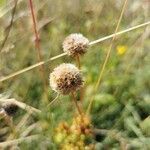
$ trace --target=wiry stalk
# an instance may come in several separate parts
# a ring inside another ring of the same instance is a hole
[[[90,113],[91,108],[93,103],[95,94],[98,89],[99,86],[102,79],[103,74],[107,63],[110,57],[110,54],[112,49],[113,43],[116,37],[116,34],[118,30],[123,16],[126,6],[128,0],[125,0],[123,6],[123,8],[122,8],[120,16],[115,30],[114,35],[111,41],[108,51],[106,55],[106,57],[102,66],[103,67],[99,69],[101,70],[99,74],[98,80],[95,86],[93,95],[91,100],[90,101],[87,111],[87,113]]]
[[[73,101],[80,115],[82,115],[82,111],[78,104],[74,93],[73,92],[71,93]]]
[[[0,52],[1,52],[5,45],[9,36],[13,23],[14,18],[17,6],[18,2],[18,0],[13,1],[15,2],[15,3],[14,7],[12,11],[12,15],[10,23],[6,30],[6,35],[1,45],[1,47]]]
[[[52,105],[52,104],[58,100],[59,94],[57,94],[57,95],[48,105],[48,107]]]
[[[64,56],[68,54],[64,53],[59,55],[58,55],[51,58],[45,61],[42,61],[33,65],[32,65],[21,70],[17,71],[16,72],[4,77],[0,78],[0,82],[2,82],[9,79],[21,74],[31,70],[45,64],[56,59]]]
[[[146,22],[142,24],[140,24],[138,25],[124,30],[113,34],[107,36],[96,40],[90,42],[89,45],[92,46],[103,41],[110,39],[117,36],[131,31],[142,27],[146,26],[150,24],[150,21]]]
[[[32,0],[29,0],[29,4],[31,12],[33,24],[33,27],[35,35],[35,47],[37,48],[38,60],[40,63],[42,61],[42,57],[40,45],[40,40],[39,35],[37,30],[36,19],[35,18],[34,9],[33,5]],[[46,84],[47,84],[46,81],[45,74],[45,70],[43,65],[42,64],[40,68],[41,76],[41,77],[43,81],[44,88],[47,98],[48,101],[48,92]]]
[[[3,77],[0,78],[0,82],[2,82],[14,77],[26,72],[38,67],[52,61],[67,55],[66,53],[62,53],[62,54],[57,55],[45,61],[42,61],[40,62],[25,68],[15,72],[7,76]],[[125,34],[123,33],[127,33],[134,30],[138,29],[142,27],[144,27],[150,24],[150,21],[144,23],[130,28],[116,33],[117,34],[112,34],[107,36],[94,41],[92,41],[88,44],[91,46],[95,45],[96,44],[112,38],[115,36]]]
[[[77,65],[79,69],[81,68],[80,57],[81,56],[77,55],[76,58]]]

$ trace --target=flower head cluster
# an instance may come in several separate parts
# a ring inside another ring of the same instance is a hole
[[[65,39],[63,43],[63,48],[64,52],[65,52],[69,55],[74,57],[78,55],[82,55],[82,54],[86,53],[88,47],[89,41],[88,39],[81,34],[79,32],[78,34],[76,33],[72,34],[71,34],[67,37]]]
[[[91,122],[89,118],[90,117],[84,116],[77,116],[75,117],[74,117],[72,122],[73,123],[69,124],[66,122],[61,122],[55,130],[55,133],[53,137],[54,141],[58,146],[60,149],[65,150],[81,149],[81,150],[85,149],[90,150],[94,150],[96,145],[92,144],[92,138],[93,136],[92,131],[92,127]],[[88,139],[88,143],[86,142]]]
[[[64,64],[62,64],[55,68],[53,72],[50,75],[50,85],[53,90],[61,94],[69,94],[70,92],[74,92],[80,88],[83,84],[83,81],[82,76],[79,70],[75,65],[71,64],[67,63],[69,64],[62,63]]]

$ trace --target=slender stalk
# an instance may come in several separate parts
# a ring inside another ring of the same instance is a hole
[[[76,62],[79,69],[81,69],[80,56],[78,54],[76,57]],[[83,97],[83,88],[81,88],[80,91],[80,103],[82,101]]]
[[[103,67],[99,69],[101,70],[99,74],[98,81],[97,81],[95,86],[93,95],[91,99],[87,109],[87,113],[91,113],[90,112],[94,99],[94,95],[96,94],[96,90],[97,91],[99,86],[102,79],[102,77],[104,73],[104,71],[106,67],[106,65],[110,57],[111,52],[114,40],[115,40],[117,31],[118,31],[122,18],[126,7],[127,3],[128,0],[125,0],[123,6],[123,8],[122,8],[120,16],[115,30],[114,35],[111,41],[108,51],[106,55],[106,57],[102,66]]]
[[[119,32],[112,34],[102,38],[100,38],[96,40],[90,42],[89,45],[92,46],[101,42],[112,38],[119,35],[129,32],[142,27],[146,26],[150,24],[150,21],[146,22],[142,24],[140,24],[136,26],[129,28]]]
[[[1,52],[5,45],[10,34],[11,29],[12,27],[15,14],[18,2],[18,0],[14,0],[15,4],[14,3],[14,7],[12,11],[12,15],[10,23],[8,26],[6,32],[7,30],[6,35],[1,45],[1,47],[0,52]]]
[[[78,104],[74,93],[73,92],[71,93],[73,101],[80,115],[82,115],[82,113],[81,109]]]
[[[84,98],[85,91],[85,87],[83,87],[85,86],[81,87],[80,92],[80,102],[82,102]]]
[[[81,68],[80,57],[81,56],[77,55],[76,58],[77,65],[79,69]]]
[[[67,55],[66,53],[62,53],[62,54],[57,55],[45,61],[42,61],[30,66],[15,72],[11,74],[4,77],[2,77],[0,78],[0,82],[2,82],[14,77],[26,72],[38,67],[52,61]],[[89,45],[92,46],[96,44],[112,38],[115,36],[125,34],[123,33],[127,33],[134,30],[138,29],[142,27],[144,27],[150,24],[150,21],[144,23],[130,28],[116,33],[117,34],[112,34],[107,36],[94,41],[91,41]]]
[[[0,82],[2,82],[9,79],[21,74],[31,70],[45,64],[52,61],[56,59],[64,56],[68,54],[64,53],[62,53],[62,54],[55,56],[45,61],[42,61],[33,65],[32,65],[21,70],[15,72],[7,76],[0,78]]]
[[[58,100],[59,94],[57,94],[57,95],[48,105],[48,107],[52,105],[52,104]]]
[[[37,48],[38,60],[40,63],[42,61],[42,57],[40,44],[40,40],[39,35],[37,29],[36,21],[34,12],[34,8],[33,5],[32,0],[29,0],[29,4],[31,12],[32,19],[33,23],[33,27],[35,36],[35,47]],[[44,88],[46,95],[48,101],[48,92],[47,88],[46,84],[47,86],[45,75],[45,70],[43,65],[42,64],[40,68],[41,76],[41,77],[43,81]]]
[[[36,21],[34,12],[34,8],[33,5],[32,0],[29,0],[29,3],[32,17],[33,25],[34,32],[35,34],[35,47],[36,45],[38,52],[38,56],[40,60],[42,58],[41,53],[40,44],[40,40],[39,35],[37,29]]]

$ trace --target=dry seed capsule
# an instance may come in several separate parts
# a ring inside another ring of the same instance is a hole
[[[86,53],[88,47],[89,41],[88,39],[81,34],[79,33],[73,33],[75,34],[70,34],[70,35],[66,37],[63,43],[63,48],[64,52],[66,52],[69,56],[73,56],[74,57],[78,55],[82,55],[82,54]]]
[[[2,108],[3,108],[7,115],[11,116],[15,115],[16,111],[17,113],[18,107],[15,103],[9,102],[4,102],[6,103],[2,104]]]
[[[81,74],[79,70],[75,65],[71,64],[64,64],[66,63],[62,64],[55,68],[53,72],[50,75],[50,85],[52,89],[58,93],[63,94],[65,95],[71,93],[69,92],[74,92],[79,89],[80,89],[80,88],[83,84],[82,74]]]

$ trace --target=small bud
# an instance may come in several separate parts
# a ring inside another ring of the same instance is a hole
[[[82,54],[86,53],[88,46],[89,42],[90,41],[81,34],[79,32],[78,34],[76,33],[72,34],[71,34],[67,37],[65,39],[63,43],[63,48],[64,52],[65,52],[69,55],[74,57],[78,55],[82,55]]]

